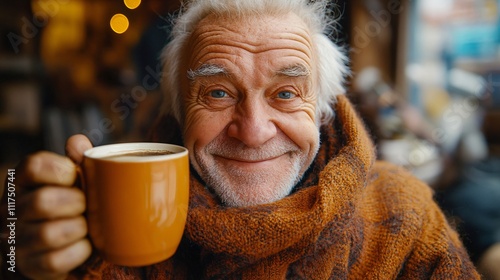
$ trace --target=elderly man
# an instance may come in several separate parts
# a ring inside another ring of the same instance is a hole
[[[198,0],[190,3],[177,21],[171,42],[164,52],[165,66],[164,80],[165,104],[161,120],[154,130],[156,141],[180,142],[189,149],[193,171],[188,219],[182,243],[174,256],[166,261],[146,267],[130,268],[115,266],[104,261],[92,251],[83,214],[85,210],[84,196],[78,189],[69,188],[75,181],[75,165],[81,161],[83,151],[91,147],[90,142],[81,135],[70,138],[67,145],[67,158],[44,152],[29,157],[18,169],[18,185],[22,185],[19,209],[18,269],[28,277],[84,279],[104,278],[115,279],[346,279],[474,279],[478,276],[458,238],[433,200],[431,190],[403,170],[385,163],[375,162],[374,149],[362,124],[342,92],[342,81],[345,74],[344,57],[324,34],[329,26],[325,3],[302,0]]]

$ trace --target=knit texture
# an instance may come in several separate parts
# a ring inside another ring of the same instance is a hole
[[[382,162],[375,162],[374,148],[364,127],[346,97],[339,95],[336,107],[336,118],[331,127],[321,127],[321,145],[319,153],[312,166],[290,196],[274,203],[244,208],[228,208],[221,206],[220,202],[204,185],[194,172],[191,179],[189,212],[183,240],[177,252],[171,259],[148,267],[134,268],[120,267],[104,262],[96,253],[81,267],[73,272],[69,279],[322,279],[480,279],[455,231],[448,224],[444,216],[434,201],[431,189],[401,168]],[[160,122],[155,139],[172,142],[172,138],[161,138],[162,130],[171,131],[172,126]],[[169,133],[172,137],[180,133]]]

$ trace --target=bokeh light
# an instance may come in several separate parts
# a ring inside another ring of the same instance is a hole
[[[141,3],[141,0],[124,0],[124,3],[126,7],[130,9],[134,9],[138,7]]]
[[[125,15],[121,14],[116,14],[111,18],[110,23],[111,28],[115,33],[120,34],[124,33],[128,28],[129,26],[129,21],[127,17]]]

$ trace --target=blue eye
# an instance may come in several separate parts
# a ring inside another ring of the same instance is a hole
[[[210,92],[210,96],[214,98],[223,98],[227,96],[227,93],[225,91],[221,90],[214,90]]]
[[[288,91],[283,91],[278,93],[277,97],[281,99],[290,99],[296,96],[292,93]]]

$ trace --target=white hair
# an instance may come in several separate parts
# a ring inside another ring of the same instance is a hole
[[[162,79],[162,89],[164,93],[164,103],[162,109],[162,114],[172,114],[182,126],[184,117],[184,109],[180,86],[181,75],[187,75],[187,73],[181,73],[182,53],[192,33],[200,21],[210,14],[225,15],[229,14],[234,17],[245,17],[259,15],[283,15],[291,12],[300,17],[309,28],[314,49],[317,58],[318,88],[316,109],[317,119],[322,124],[329,122],[335,114],[331,106],[336,102],[336,95],[345,94],[344,81],[349,71],[346,65],[347,58],[335,43],[326,36],[332,31],[335,21],[329,17],[328,0],[311,1],[307,0],[189,0],[184,3],[183,8],[173,27],[171,41],[164,49],[162,53],[163,68]]]

